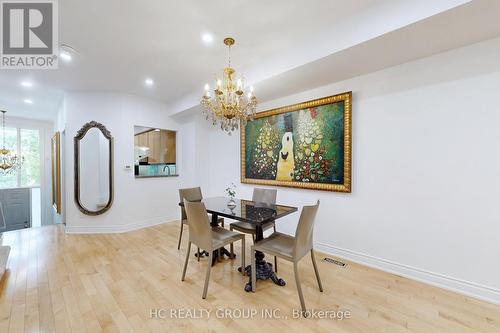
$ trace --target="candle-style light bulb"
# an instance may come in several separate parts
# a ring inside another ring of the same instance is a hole
[[[207,84],[206,83],[204,87],[205,91],[205,97],[208,98],[210,97],[210,93],[209,91],[210,87],[208,83]]]
[[[250,93],[253,93],[254,89],[253,85],[252,87],[251,85],[250,87],[249,90],[250,88]]]
[[[219,78],[217,81],[217,88],[220,89],[222,84],[222,82]]]

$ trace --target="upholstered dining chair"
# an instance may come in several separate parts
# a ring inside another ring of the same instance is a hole
[[[298,272],[298,262],[309,252],[310,254],[319,289],[322,293],[323,290],[321,281],[314,255],[313,246],[313,232],[315,217],[320,203],[318,199],[316,206],[304,206],[302,210],[296,230],[295,237],[276,232],[263,240],[254,244],[251,248],[251,260],[252,270],[251,275],[252,289],[255,293],[256,282],[255,251],[261,251],[284,259],[293,262],[295,278],[303,315],[306,316],[306,309]]]
[[[183,269],[181,281],[184,281],[190,254],[191,245],[193,244],[209,252],[209,259],[207,262],[207,269],[202,297],[204,299],[206,298],[212,263],[213,252],[220,248],[236,241],[241,240],[241,267],[245,267],[245,235],[243,234],[230,231],[221,227],[211,227],[209,221],[205,206],[202,202],[190,202],[184,199],[184,205],[187,216],[189,232],[189,240],[186,257]]]
[[[179,189],[179,197],[181,203],[185,199],[188,201],[201,201],[203,198],[202,193],[200,187],[196,187],[192,188]],[[187,223],[187,219],[186,215],[185,208],[181,206],[181,222],[179,238],[178,243],[178,251],[180,248],[183,231],[183,226]],[[224,219],[220,216],[217,221],[224,227]]]
[[[253,192],[252,201],[264,203],[269,204],[276,204],[277,191],[276,189],[272,189],[254,188]],[[230,224],[229,228],[231,231],[235,230],[239,232],[247,234],[251,234],[255,244],[256,232],[256,225],[246,222],[235,222]],[[275,221],[271,221],[262,226],[264,232],[271,228],[276,232]],[[277,259],[275,255],[274,260],[274,269],[277,273]],[[231,244],[231,254],[233,249]]]

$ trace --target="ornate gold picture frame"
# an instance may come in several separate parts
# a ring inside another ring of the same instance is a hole
[[[60,146],[60,132],[56,132],[54,136],[51,139],[51,164],[52,186],[52,204],[54,209],[57,214],[61,214],[61,175]]]
[[[269,110],[258,113],[254,119],[241,127],[241,183],[281,186],[351,193],[351,170],[352,130],[351,119],[352,91],[340,94]]]

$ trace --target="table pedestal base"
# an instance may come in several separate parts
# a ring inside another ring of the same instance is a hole
[[[282,278],[278,278],[273,269],[273,265],[267,262],[263,259],[256,259],[256,280],[265,280],[270,279],[277,285],[281,286],[285,286],[286,282]],[[245,275],[249,276],[249,282],[245,286],[244,291],[248,292],[252,291],[251,272],[251,265],[245,266]],[[241,271],[241,267],[237,270]]]
[[[201,250],[199,254],[200,259],[201,258],[210,256],[209,255],[209,253],[207,251],[203,250]],[[198,253],[195,253],[194,256],[197,257],[198,257]]]
[[[221,256],[219,256],[219,249],[214,251],[213,252],[212,262],[212,266],[215,265],[215,264],[219,258],[222,259],[226,256],[230,259],[232,259],[236,258],[236,255],[235,254],[231,255],[231,254],[226,248],[222,247],[221,249],[220,247],[221,252]],[[205,251],[206,250],[201,250],[200,253],[200,258],[207,257],[209,256],[209,252]],[[198,257],[198,253],[195,253],[194,256],[197,257]]]

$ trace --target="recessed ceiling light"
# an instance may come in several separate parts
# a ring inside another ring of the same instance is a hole
[[[25,98],[24,103],[29,104],[33,104],[33,101],[30,99],[26,99]]]
[[[73,58],[77,53],[76,49],[69,45],[61,42],[59,52],[59,57],[65,62],[71,62]]]
[[[65,61],[68,62],[70,62],[72,60],[72,56],[69,52],[65,50],[61,50],[60,53],[60,58]]]
[[[21,84],[21,86],[28,88],[32,87],[33,85],[33,83],[29,81],[22,81]]]
[[[149,86],[153,86],[154,84],[154,80],[150,78],[146,78],[148,79],[145,79],[144,84],[145,82],[145,85]]]
[[[202,41],[206,44],[207,44],[207,45],[212,43],[214,39],[214,38],[213,34],[209,33],[203,33],[201,37]]]

